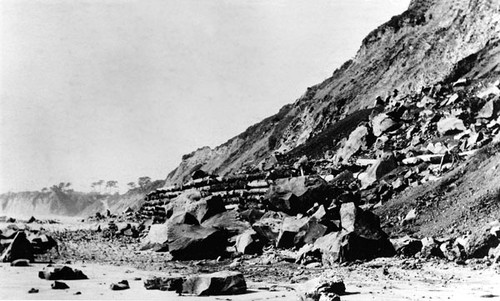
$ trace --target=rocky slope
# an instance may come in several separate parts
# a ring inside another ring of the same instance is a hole
[[[244,132],[213,149],[205,147],[183,157],[180,165],[167,176],[167,184],[180,184],[186,181],[192,172],[199,169],[223,175],[227,175],[245,169],[254,168],[275,151],[287,153],[315,138],[322,137],[320,143],[327,146],[325,150],[336,150],[336,144],[331,142],[330,135],[335,124],[347,116],[361,109],[372,107],[376,98],[380,96],[384,98],[396,89],[402,94],[409,93],[442,81],[452,81],[463,76],[471,76],[478,79],[487,79],[499,74],[499,63],[500,6],[497,0],[414,0],[403,14],[396,16],[369,34],[364,40],[356,56],[334,72],[332,76],[321,83],[307,89],[306,93],[292,104],[284,106],[278,113],[249,128]],[[337,142],[349,133],[336,136]]]

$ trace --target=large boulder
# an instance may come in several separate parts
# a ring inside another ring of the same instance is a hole
[[[285,217],[281,226],[279,234],[277,238],[276,246],[279,248],[290,248],[295,246],[295,237],[301,230],[305,229],[307,224],[308,224],[309,218],[305,217],[300,218],[294,217]]]
[[[179,212],[169,218],[168,223],[171,224],[185,224],[198,225],[200,224],[196,217],[191,213],[187,212]]]
[[[183,284],[182,294],[199,296],[222,295],[231,295],[245,293],[247,289],[246,283],[243,275],[239,272],[222,271],[215,273],[198,275],[187,278]]]
[[[35,261],[34,260],[34,254],[33,249],[31,244],[27,238],[25,232],[19,231],[14,237],[12,241],[8,247],[3,251],[0,257],[0,262],[10,262],[14,261],[18,259],[27,259],[31,262]]]
[[[207,228],[196,225],[179,224],[168,227],[168,242],[167,240],[168,250],[175,260],[186,260],[203,259],[216,258],[224,253],[227,242],[225,235],[222,231],[212,228]]]
[[[186,208],[186,212],[190,213],[201,223],[202,223],[209,218],[217,214],[225,211],[225,208],[223,200],[220,196],[209,196],[190,204]]]
[[[164,246],[168,240],[168,235],[169,223],[162,224],[155,224],[151,225],[147,235],[142,239],[142,250],[149,249],[153,249],[157,251],[165,251],[169,250]]]
[[[364,173],[360,174],[359,178],[361,181],[363,187],[367,187],[369,186],[396,168],[398,165],[397,161],[392,152],[384,152],[377,161],[377,162],[368,168]]]
[[[395,250],[387,235],[380,227],[380,222],[378,217],[371,212],[363,210],[352,203],[343,203],[340,210],[342,231],[332,232],[324,236],[317,239],[312,246],[303,249],[299,254],[299,259],[308,257],[311,254],[321,254],[321,258],[324,264],[332,264],[336,262],[342,262],[358,260],[372,259],[378,257],[387,257],[395,255]]]
[[[384,133],[398,128],[399,127],[399,123],[395,121],[392,117],[384,113],[383,113],[376,116],[372,119],[372,124],[373,134],[377,137],[381,136]]]
[[[207,219],[201,224],[203,227],[214,228],[226,231],[232,235],[236,235],[240,234],[244,232],[250,228],[250,224],[246,221],[242,221],[237,211],[232,210],[230,211],[225,211],[217,214]]]
[[[235,240],[235,246],[236,252],[243,254],[258,254],[262,253],[263,245],[264,247],[264,242],[261,238],[259,234],[252,229],[248,229],[243,233],[237,236]]]
[[[363,125],[359,125],[350,135],[345,144],[337,153],[337,157],[342,160],[342,163],[346,164],[352,156],[358,152],[358,151],[367,147],[367,142],[369,135],[369,131],[367,127]]]
[[[483,229],[479,231],[473,233],[467,240],[464,247],[466,253],[469,258],[482,258],[488,255],[490,249],[496,248],[499,244],[499,240],[497,236]]]
[[[304,177],[299,177],[280,179],[276,180],[274,184],[270,186],[268,193],[268,198],[272,206],[279,210],[291,215],[295,215],[299,213],[305,214],[315,203],[328,205],[329,195],[330,190],[325,180],[318,176],[302,176]]]
[[[253,224],[252,227],[261,237],[265,239],[269,242],[273,244],[275,243],[277,239],[280,232],[282,223],[284,219],[287,215],[280,212],[268,211],[263,215],[261,219]]]
[[[240,215],[243,220],[247,221],[251,224],[253,224],[261,218],[265,213],[265,211],[264,210],[252,209],[248,209],[241,212],[240,211]]]
[[[194,217],[200,224],[207,219],[216,214],[225,211],[225,207],[222,198],[219,196],[209,196],[202,199],[200,192],[195,190],[187,190],[167,204],[165,209],[168,218],[176,217],[178,219],[186,216],[182,214],[189,214]],[[193,225],[193,223],[189,218],[187,222]]]
[[[319,222],[319,220],[313,216],[310,218],[305,226],[301,228],[300,232],[296,234],[294,242],[296,247],[300,247],[305,244],[312,244],[318,239],[326,234],[328,230],[327,226]]]
[[[198,201],[202,198],[201,196],[201,192],[195,189],[190,189],[184,191],[178,196],[170,201],[165,207],[166,213],[168,218],[177,214],[186,212],[186,207],[193,203]]]
[[[395,239],[391,239],[391,243],[392,243],[395,249],[397,254],[402,255],[407,257],[411,257],[418,253],[422,250],[423,245],[421,240],[409,237],[409,236],[399,238]]]
[[[39,234],[41,235],[36,235],[32,237],[29,237],[29,239],[33,248],[34,255],[35,254],[43,254],[47,252],[52,249],[54,249],[58,252],[59,252],[58,248],[58,244],[56,240],[52,237],[48,235],[44,234]]]
[[[450,117],[446,118],[443,118],[439,120],[437,124],[437,128],[438,132],[442,135],[444,135],[451,132],[461,131],[465,131],[467,129],[466,128],[462,120],[458,118],[454,117]]]

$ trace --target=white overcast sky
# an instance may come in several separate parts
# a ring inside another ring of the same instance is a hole
[[[298,98],[309,86],[321,82],[346,60],[354,56],[364,36],[377,26],[405,10],[410,0],[157,0],[1,0],[0,5],[0,192],[40,189],[62,181],[71,182],[77,190],[89,190],[90,183],[99,179],[120,181],[121,187],[143,175],[162,180],[180,161],[182,155],[205,145],[216,146]]]

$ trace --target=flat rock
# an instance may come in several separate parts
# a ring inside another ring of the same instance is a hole
[[[188,278],[183,284],[182,293],[188,295],[204,296],[215,295],[226,295],[241,294],[246,292],[247,286],[243,274],[239,272],[223,271],[215,273],[199,275]]]

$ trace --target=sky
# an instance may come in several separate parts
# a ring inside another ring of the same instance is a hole
[[[354,57],[364,35],[407,8],[410,0],[107,0],[1,0],[0,5],[0,192],[36,190],[61,182],[71,182],[76,190],[89,191],[91,183],[100,180],[117,180],[123,191],[127,183],[143,176],[161,180],[180,163],[181,156],[203,146],[215,147],[300,97],[308,87],[324,80],[345,61]]]

